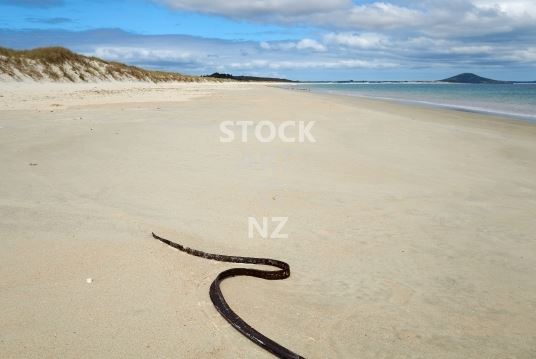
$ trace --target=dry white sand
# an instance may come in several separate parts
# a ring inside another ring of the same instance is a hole
[[[0,358],[180,357],[259,358],[271,356],[236,332],[214,309],[207,293],[214,276],[231,265],[188,256],[151,239],[151,230],[197,249],[218,253],[279,258],[291,264],[292,277],[281,282],[239,277],[224,282],[223,291],[231,306],[259,331],[309,358],[535,358],[536,349],[536,125],[453,111],[419,108],[377,101],[320,95],[247,84],[199,84],[143,86],[139,84],[59,85],[0,84]],[[312,131],[317,143],[220,143],[219,123],[223,120],[317,121]],[[247,217],[288,216],[287,239],[264,240],[247,238]]]

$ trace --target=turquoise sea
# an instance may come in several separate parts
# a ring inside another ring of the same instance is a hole
[[[536,121],[536,84],[460,84],[438,83],[300,83],[292,86],[303,89],[319,92],[323,92],[381,99],[386,99],[431,106],[437,106],[477,112],[488,113],[532,121]]]

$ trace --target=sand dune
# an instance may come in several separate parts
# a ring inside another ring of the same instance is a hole
[[[0,82],[11,82],[15,81],[38,82],[81,83],[137,81],[141,82],[209,82],[215,79],[184,75],[179,73],[148,70],[116,62],[107,61],[96,57],[90,57],[75,53],[65,48],[59,47],[38,48],[30,50],[15,50],[0,47]]]

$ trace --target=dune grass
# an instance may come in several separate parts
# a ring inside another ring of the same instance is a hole
[[[36,80],[66,81],[70,82],[100,80],[131,80],[157,82],[167,82],[174,81],[189,82],[206,81],[206,78],[184,75],[179,73],[148,70],[133,66],[120,63],[82,55],[62,47],[54,47],[38,48],[27,50],[17,50],[0,47],[0,72],[14,78],[18,77],[17,72]]]

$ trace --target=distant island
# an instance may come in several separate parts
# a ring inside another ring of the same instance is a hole
[[[247,82],[297,82],[287,79],[267,77],[245,76],[236,76],[231,74],[214,72],[213,74],[204,76],[205,77],[220,79],[224,79],[231,80]]]
[[[445,79],[439,81],[442,82],[455,83],[472,84],[512,84],[512,81],[500,81],[482,77],[472,73],[464,73]]]

